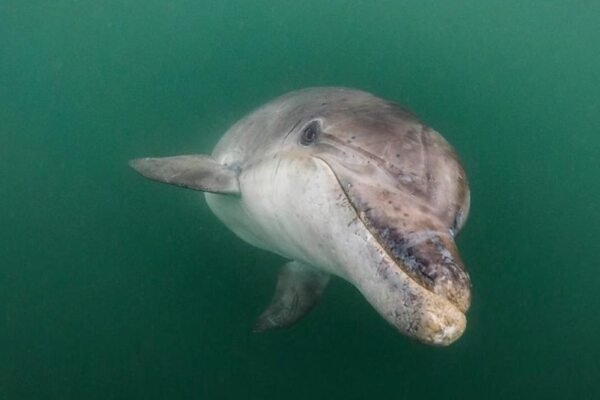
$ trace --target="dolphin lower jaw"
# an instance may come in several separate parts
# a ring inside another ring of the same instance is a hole
[[[443,287],[450,282],[442,275],[438,281],[438,285],[427,285],[417,279],[415,273],[423,263],[419,258],[421,254],[414,253],[414,246],[419,240],[415,237],[404,242],[404,247],[400,246],[398,241],[394,242],[392,231],[388,229],[387,235],[381,230],[376,229],[348,192],[348,182],[342,182],[332,166],[322,157],[314,157],[324,163],[341,187],[341,194],[354,215],[352,222],[348,225],[350,241],[346,243],[346,250],[337,254],[344,254],[340,261],[343,266],[343,277],[355,285],[376,310],[392,325],[401,332],[426,344],[442,346],[451,344],[461,336],[466,327],[466,318],[464,312],[469,306],[458,306],[445,295],[449,291]]]
[[[466,327],[466,318],[464,313],[454,304],[444,297],[424,287],[407,274],[389,254],[373,235],[368,232],[363,245],[362,254],[348,263],[348,279],[355,285],[378,312],[392,325],[401,332],[422,342],[430,345],[445,346],[454,342],[462,335]],[[369,231],[364,227],[365,232]]]
[[[453,238],[451,229],[427,214],[427,209],[407,206],[406,203],[418,201],[384,183],[381,187],[370,182],[366,183],[352,178],[352,173],[342,168],[335,168],[339,165],[335,160],[329,161],[319,157],[332,172],[356,214],[369,232],[394,262],[394,264],[418,284],[437,295],[444,297],[463,312],[467,311],[470,305],[470,279],[463,264]]]

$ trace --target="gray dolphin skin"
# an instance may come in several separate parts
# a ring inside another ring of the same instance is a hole
[[[466,175],[454,150],[440,134],[425,125],[405,108],[362,91],[344,88],[308,88],[284,95],[261,107],[239,121],[226,132],[210,155],[185,155],[131,160],[130,165],[146,178],[205,192],[206,203],[217,217],[240,238],[254,246],[277,254],[289,260],[281,269],[272,302],[257,320],[254,331],[262,331],[290,326],[306,314],[318,301],[332,274],[353,284],[383,318],[403,334],[430,345],[449,345],[461,336],[466,326],[466,314],[471,302],[470,280],[453,239],[465,223],[469,210],[470,196]]]

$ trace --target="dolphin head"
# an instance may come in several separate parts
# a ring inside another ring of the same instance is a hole
[[[464,171],[453,150],[441,135],[421,123],[407,111],[396,105],[386,103],[352,110],[311,122],[305,129],[300,143],[305,136],[314,137],[314,156],[324,161],[333,172],[339,184],[362,222],[396,263],[399,268],[420,285],[447,300],[464,313],[470,306],[470,283],[453,238],[465,222],[469,205],[469,192]]]
[[[465,314],[470,304],[470,280],[453,239],[464,223],[469,209],[469,191],[465,173],[454,151],[441,135],[422,123],[406,109],[364,92],[347,89],[309,89],[284,96],[254,115],[275,115],[280,118],[256,119],[263,129],[274,132],[269,143],[256,143],[264,149],[260,159],[273,159],[271,180],[276,181],[278,176],[295,176],[292,183],[271,193],[261,193],[269,196],[271,209],[288,208],[286,213],[270,217],[281,226],[296,223],[292,247],[300,250],[278,249],[281,254],[292,254],[308,263],[321,266],[353,283],[384,318],[402,332],[427,344],[448,345],[460,337],[466,326]],[[243,126],[254,125],[253,121],[244,121]],[[286,236],[284,227],[277,235]]]

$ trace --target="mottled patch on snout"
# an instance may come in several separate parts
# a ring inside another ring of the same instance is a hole
[[[421,285],[455,304],[461,311],[466,312],[470,305],[470,280],[451,237],[449,233],[442,231],[429,229],[425,226],[421,231],[417,226],[415,229],[401,230],[393,226],[389,226],[385,221],[377,217],[377,213],[372,209],[362,215],[365,223],[381,244],[404,271]]]

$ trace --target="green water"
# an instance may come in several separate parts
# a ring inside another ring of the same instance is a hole
[[[600,1],[296,1],[71,1],[0,0],[0,301],[0,399],[550,399],[600,399],[600,266],[598,262],[600,219]],[[315,85],[342,85],[364,89],[407,105],[454,144],[463,160],[472,184],[472,212],[458,242],[474,283],[474,299],[465,336],[449,348],[429,348],[399,335],[381,319],[350,285],[336,279],[310,316],[288,331],[254,335],[249,327],[270,298],[281,259],[245,245],[219,223],[196,193],[144,181],[125,164],[132,157],[209,151],[231,123],[266,100],[290,90]]]

